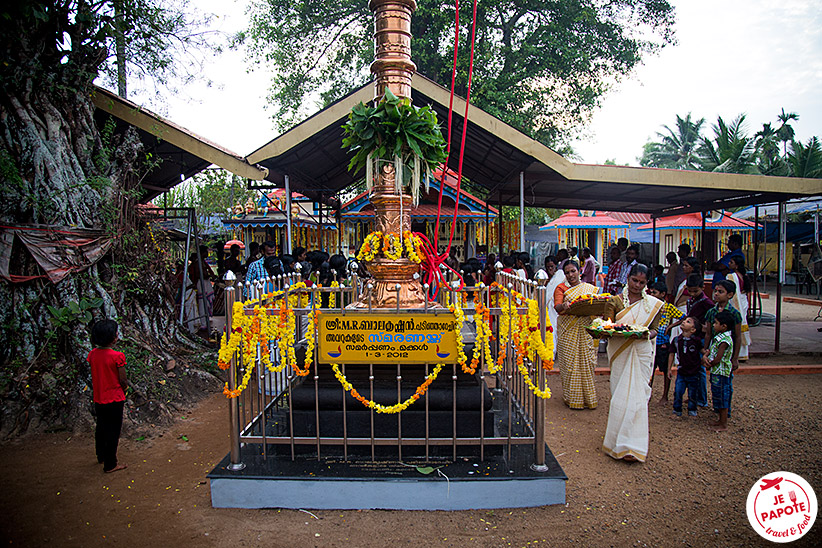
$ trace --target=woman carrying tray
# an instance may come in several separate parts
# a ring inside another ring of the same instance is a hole
[[[584,329],[592,322],[591,316],[582,316],[567,314],[571,302],[579,296],[597,294],[598,288],[590,284],[581,282],[578,262],[567,260],[563,269],[567,281],[558,285],[554,293],[554,304],[557,314],[557,361],[561,375],[564,403],[572,409],[597,408],[597,399],[594,378],[594,370],[596,363],[596,354],[597,343]]]
[[[648,270],[643,264],[636,264],[629,271],[627,283],[622,295],[612,297],[607,315],[609,319],[618,323],[627,324],[643,330],[628,337],[620,336],[609,337],[607,350],[611,372],[610,382],[611,398],[607,426],[602,450],[611,457],[633,462],[646,460],[649,442],[648,404],[651,394],[649,382],[653,369],[656,331],[663,302],[646,294]]]

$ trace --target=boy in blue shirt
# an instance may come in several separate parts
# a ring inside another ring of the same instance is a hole
[[[733,372],[738,366],[733,363],[732,357],[734,353],[734,341],[731,334],[736,326],[736,320],[733,314],[727,310],[722,310],[716,314],[713,320],[713,335],[707,355],[703,357],[703,364],[711,373],[711,386],[713,407],[719,416],[718,421],[710,425],[717,431],[727,430],[727,425],[733,391],[732,381],[733,377]]]
[[[675,357],[678,361],[678,366],[674,392],[673,412],[677,417],[681,417],[682,413],[683,396],[688,390],[688,416],[697,417],[697,400],[699,392],[700,371],[704,371],[702,364],[702,341],[698,335],[702,328],[701,323],[697,318],[689,316],[680,323],[681,333],[670,341],[670,351],[667,376],[669,380],[672,376]]]

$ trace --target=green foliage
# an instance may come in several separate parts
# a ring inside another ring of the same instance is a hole
[[[154,199],[153,204],[159,207],[183,207],[194,208],[200,225],[213,215],[225,216],[230,208],[237,203],[244,204],[249,198],[256,199],[256,191],[249,189],[241,178],[225,170],[219,169],[206,169],[194,176],[192,180],[174,187],[163,196]]]
[[[559,210],[531,207],[524,207],[524,217],[526,225],[542,225],[549,221],[550,214]],[[519,207],[513,207],[503,206],[502,217],[505,220],[519,220]]]
[[[798,141],[791,141],[791,150],[788,154],[787,160],[791,171],[791,175],[795,177],[812,178],[822,178],[822,147],[818,138],[814,136],[804,145]]]
[[[701,137],[701,130],[704,123],[704,118],[695,121],[691,121],[691,113],[684,118],[676,115],[676,130],[664,125],[665,133],[657,132],[660,141],[646,144],[639,164],[646,167],[695,170],[700,168],[697,150]]]
[[[690,113],[684,118],[677,115],[676,131],[664,125],[666,133],[656,133],[661,141],[645,143],[640,161],[641,166],[652,167],[780,176],[817,177],[818,172],[819,138],[813,137],[806,146],[793,140],[794,131],[789,122],[800,119],[797,113],[786,113],[784,107],[776,119],[782,124],[775,130],[771,123],[764,123],[761,130],[749,137],[746,127],[746,117],[743,113],[728,124],[720,115],[712,126],[714,137],[701,136],[704,119],[692,121]],[[784,154],[780,154],[780,143],[782,143]],[[791,152],[785,145],[790,142]]]
[[[355,105],[343,127],[345,135],[342,146],[355,153],[348,166],[349,171],[356,172],[365,167],[370,154],[381,159],[392,159],[397,156],[405,159],[411,152],[429,167],[435,167],[446,160],[446,144],[439,127],[436,113],[428,106],[420,108],[412,105],[408,99],[399,99],[387,88],[384,97],[374,108],[363,103]]]
[[[589,114],[612,83],[631,73],[644,56],[673,41],[674,8],[668,0],[619,0],[611,3],[592,0],[541,1],[533,0],[479,0],[471,103],[550,146],[560,146]],[[248,45],[252,62],[274,68],[270,99],[275,109],[273,120],[284,130],[318,107],[307,100],[319,94],[323,106],[340,98],[370,78],[368,67],[373,60],[373,17],[365,0],[254,0],[249,9],[249,29],[235,38]],[[435,0],[419,0],[412,21],[412,58],[420,73],[445,86],[450,86],[453,60],[454,3]],[[472,5],[466,1],[460,8],[461,35],[456,92],[465,97],[469,59],[468,43]]]
[[[100,73],[116,82],[116,70],[114,63],[115,39],[119,35],[124,37],[125,55],[129,73],[138,78],[150,76],[164,83],[171,76],[194,77],[199,71],[199,63],[192,53],[199,48],[211,49],[214,37],[201,31],[210,18],[187,12],[187,1],[165,2],[158,0],[95,0],[80,2],[59,2],[55,0],[21,0],[14,2],[5,2],[0,10],[0,48],[4,61],[0,66],[0,81],[5,86],[13,87],[23,85],[32,78],[37,80],[39,85],[53,85],[55,89],[84,89]],[[174,63],[184,55],[188,63]]]
[[[70,302],[68,306],[59,308],[49,305],[47,307],[51,315],[49,319],[56,329],[61,329],[65,332],[70,332],[73,324],[78,321],[89,323],[93,319],[91,311],[100,307],[104,302],[102,298],[97,298],[90,300],[83,298],[78,302]]]

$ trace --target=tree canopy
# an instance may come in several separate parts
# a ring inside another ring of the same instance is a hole
[[[563,145],[594,108],[611,84],[632,71],[644,56],[673,41],[674,9],[668,0],[617,0],[603,3],[595,0],[478,0],[472,103],[550,146]],[[275,74],[270,96],[277,125],[283,130],[317,108],[340,98],[371,78],[368,68],[373,60],[373,19],[365,0],[254,0],[249,10],[250,22],[247,30],[236,38],[248,45],[252,63],[271,65]],[[420,0],[412,21],[412,58],[420,73],[448,87],[451,81],[455,10],[452,2]],[[465,96],[466,90],[472,3],[464,2],[460,10],[461,36],[456,93]],[[319,97],[319,105],[311,101]]]

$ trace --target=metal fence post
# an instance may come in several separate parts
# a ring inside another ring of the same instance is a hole
[[[535,402],[534,424],[535,438],[535,446],[534,463],[530,466],[534,471],[545,472],[549,469],[545,463],[545,400],[534,394]],[[541,337],[545,340],[547,332],[547,286],[541,285],[536,292],[537,300],[539,311],[540,329]],[[542,366],[541,358],[537,355],[537,385],[541,390],[545,383],[545,371]]]
[[[241,454],[239,424],[239,403],[238,398],[229,398],[230,442],[230,463],[227,469],[237,471],[244,469],[245,465],[241,460]],[[232,271],[228,270],[223,278],[226,284],[225,294],[226,334],[227,340],[234,336],[241,336],[232,332],[232,325],[234,304],[236,300],[236,294],[234,285],[236,277]],[[231,357],[228,375],[228,383],[230,391],[236,389],[237,383],[236,375],[237,369],[237,355]],[[242,284],[238,284],[237,290],[241,291]]]

